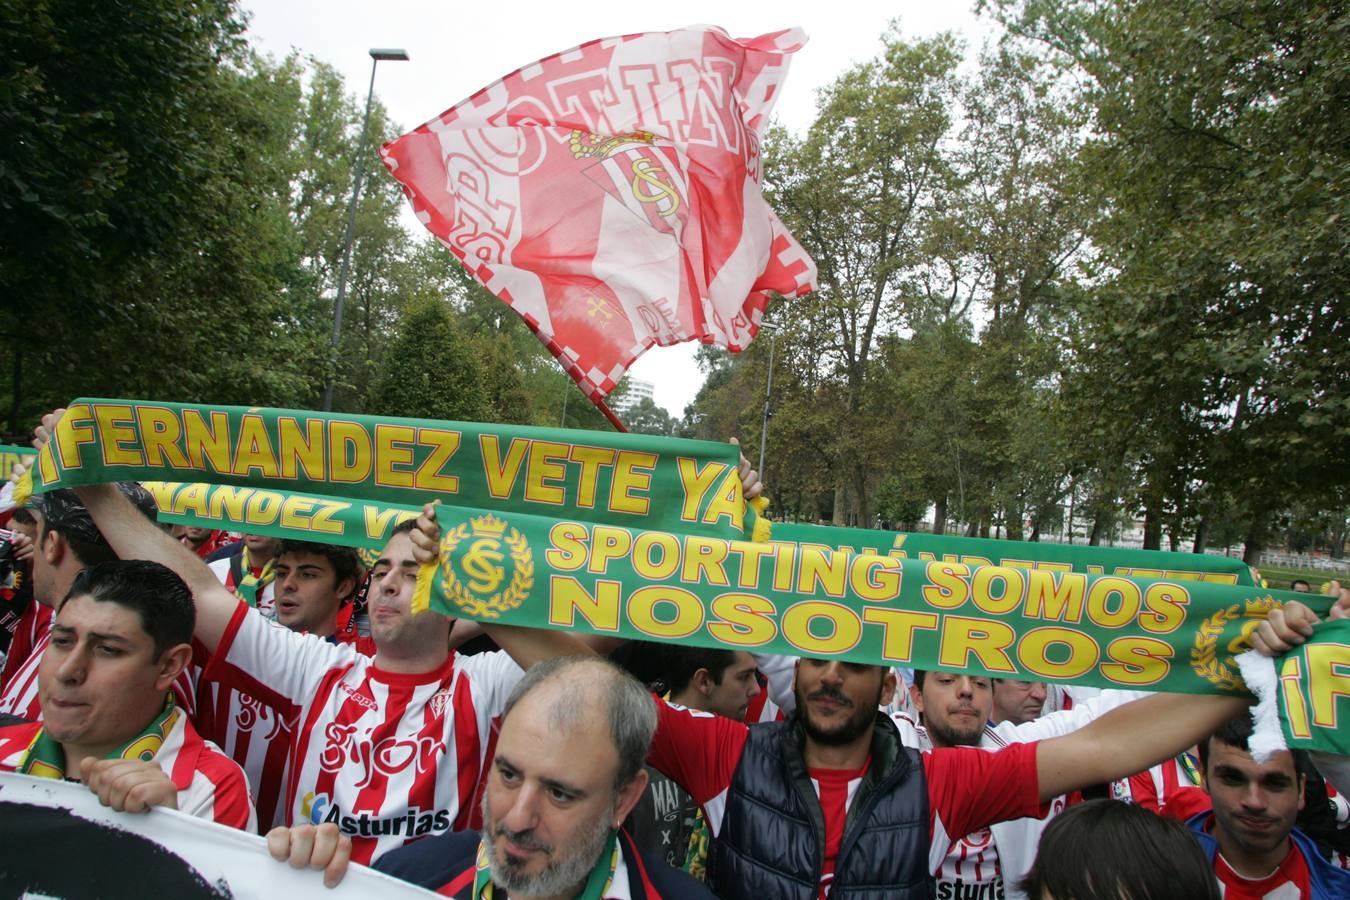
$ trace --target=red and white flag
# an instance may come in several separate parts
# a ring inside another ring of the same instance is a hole
[[[719,28],[696,27],[598,40],[525,66],[381,149],[385,165],[402,184],[417,216],[482,283],[519,313],[587,394],[598,402],[614,388],[630,364],[652,344],[671,345],[693,338],[741,351],[756,333],[770,290],[793,297],[814,289],[816,266],[764,201],[760,188],[760,134],[785,79],[790,55],[805,43],[804,33],[796,29],[736,40]]]

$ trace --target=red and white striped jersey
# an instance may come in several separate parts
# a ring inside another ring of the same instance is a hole
[[[287,824],[286,805],[282,802],[289,770],[290,747],[295,729],[294,716],[288,717],[249,694],[200,673],[197,682],[197,706],[194,721],[199,732],[214,743],[243,768],[252,789],[256,807],[259,833],[264,834],[273,827]],[[364,655],[373,655],[373,643],[367,638],[358,638],[352,631],[350,639],[335,642],[351,645]],[[210,657],[199,643],[194,642],[194,662],[204,670]]]
[[[1192,816],[1211,807],[1211,800],[1200,784],[1198,761],[1192,754],[1184,753],[1127,778],[1115,781],[1111,786],[1113,799],[1138,805],[1156,814],[1184,822]]]
[[[216,747],[201,738],[192,726],[187,715],[179,708],[175,721],[154,760],[173,781],[178,790],[177,807],[182,812],[242,830],[256,831],[256,820],[243,770]],[[29,747],[37,736],[42,723],[32,722],[0,728],[0,771],[16,771],[23,765]]]
[[[9,686],[18,676],[19,671],[34,657],[40,655],[37,651],[39,645],[44,645],[54,617],[54,609],[34,600],[24,612],[16,626],[3,667],[0,671],[0,712],[5,712],[4,705],[8,702]]]
[[[353,860],[365,864],[413,838],[477,826],[476,795],[484,765],[493,745],[494,721],[500,717],[507,696],[524,673],[503,651],[461,658],[452,653],[438,670],[416,674],[387,673],[349,646],[336,645],[316,636],[293,633],[240,603],[205,674],[263,701],[296,723],[283,802],[289,824],[334,822],[353,839]]]
[[[231,564],[234,557],[225,557],[208,563],[208,566],[228,591],[235,593],[238,587],[235,581]],[[259,592],[257,609],[269,618],[275,618],[275,581],[268,581]]]
[[[50,635],[49,630],[44,632],[26,661],[19,666],[0,693],[0,715],[10,715],[33,722],[42,721],[39,693],[39,670],[42,657],[48,646]],[[177,705],[191,715],[196,706],[194,682],[195,678],[191,666],[185,666],[171,687]]]

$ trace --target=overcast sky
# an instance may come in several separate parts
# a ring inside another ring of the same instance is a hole
[[[814,117],[816,91],[853,64],[874,57],[889,20],[898,17],[904,35],[918,36],[951,29],[976,46],[991,32],[990,27],[976,18],[966,0],[903,0],[888,4],[842,0],[685,0],[670,4],[615,2],[611,0],[537,0],[476,4],[426,0],[242,0],[251,17],[249,39],[255,47],[280,59],[293,48],[330,64],[342,74],[350,91],[364,100],[371,75],[370,47],[405,48],[411,61],[380,63],[374,90],[396,123],[407,131],[436,116],[485,85],[530,62],[596,38],[646,31],[663,31],[695,24],[719,25],[736,37],[749,37],[790,27],[803,27],[810,39],[795,56],[775,114],[790,130],[803,131]],[[631,376],[655,383],[655,402],[677,416],[696,394],[703,378],[693,363],[694,343],[674,348],[652,348],[630,370]],[[375,177],[390,177],[381,167]]]

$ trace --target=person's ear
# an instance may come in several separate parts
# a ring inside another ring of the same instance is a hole
[[[190,644],[184,643],[166,649],[161,655],[158,662],[160,670],[155,682],[157,690],[163,691],[168,690],[191,661],[192,651]]]
[[[45,561],[49,566],[54,567],[60,564],[69,548],[64,539],[57,531],[47,530],[42,536],[41,552]]]
[[[694,673],[690,680],[691,684],[699,694],[706,698],[710,695],[715,685],[710,672],[705,668],[699,668]]]
[[[610,824],[617,829],[626,819],[645,791],[649,782],[649,777],[646,770],[642,767],[630,781],[619,790],[614,814],[616,820]]]
[[[884,670],[880,695],[880,706],[889,706],[892,702],[895,696],[898,681],[894,669],[888,666]]]
[[[916,710],[922,715],[924,711],[924,705],[921,691],[916,683],[909,686],[909,690],[911,701]]]

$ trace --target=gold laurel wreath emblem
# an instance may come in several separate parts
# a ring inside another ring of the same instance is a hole
[[[525,537],[514,527],[509,528],[505,522],[492,516],[484,516],[471,521],[472,527],[464,522],[448,532],[441,542],[441,559],[440,568],[446,593],[466,616],[496,619],[521,605],[534,585],[534,565],[532,553]],[[452,565],[453,551],[463,542],[473,537],[487,537],[494,540],[500,538],[507,546],[513,566],[512,578],[506,589],[494,593],[473,591],[459,580]]]
[[[1221,690],[1240,691],[1246,687],[1235,667],[1232,655],[1249,648],[1250,633],[1281,604],[1271,596],[1246,601],[1241,617],[1245,619],[1239,636],[1228,644],[1228,655],[1219,657],[1218,642],[1228,623],[1240,617],[1239,608],[1236,604],[1218,610],[1202,622],[1197,631],[1191,655],[1191,665],[1196,674]]]

